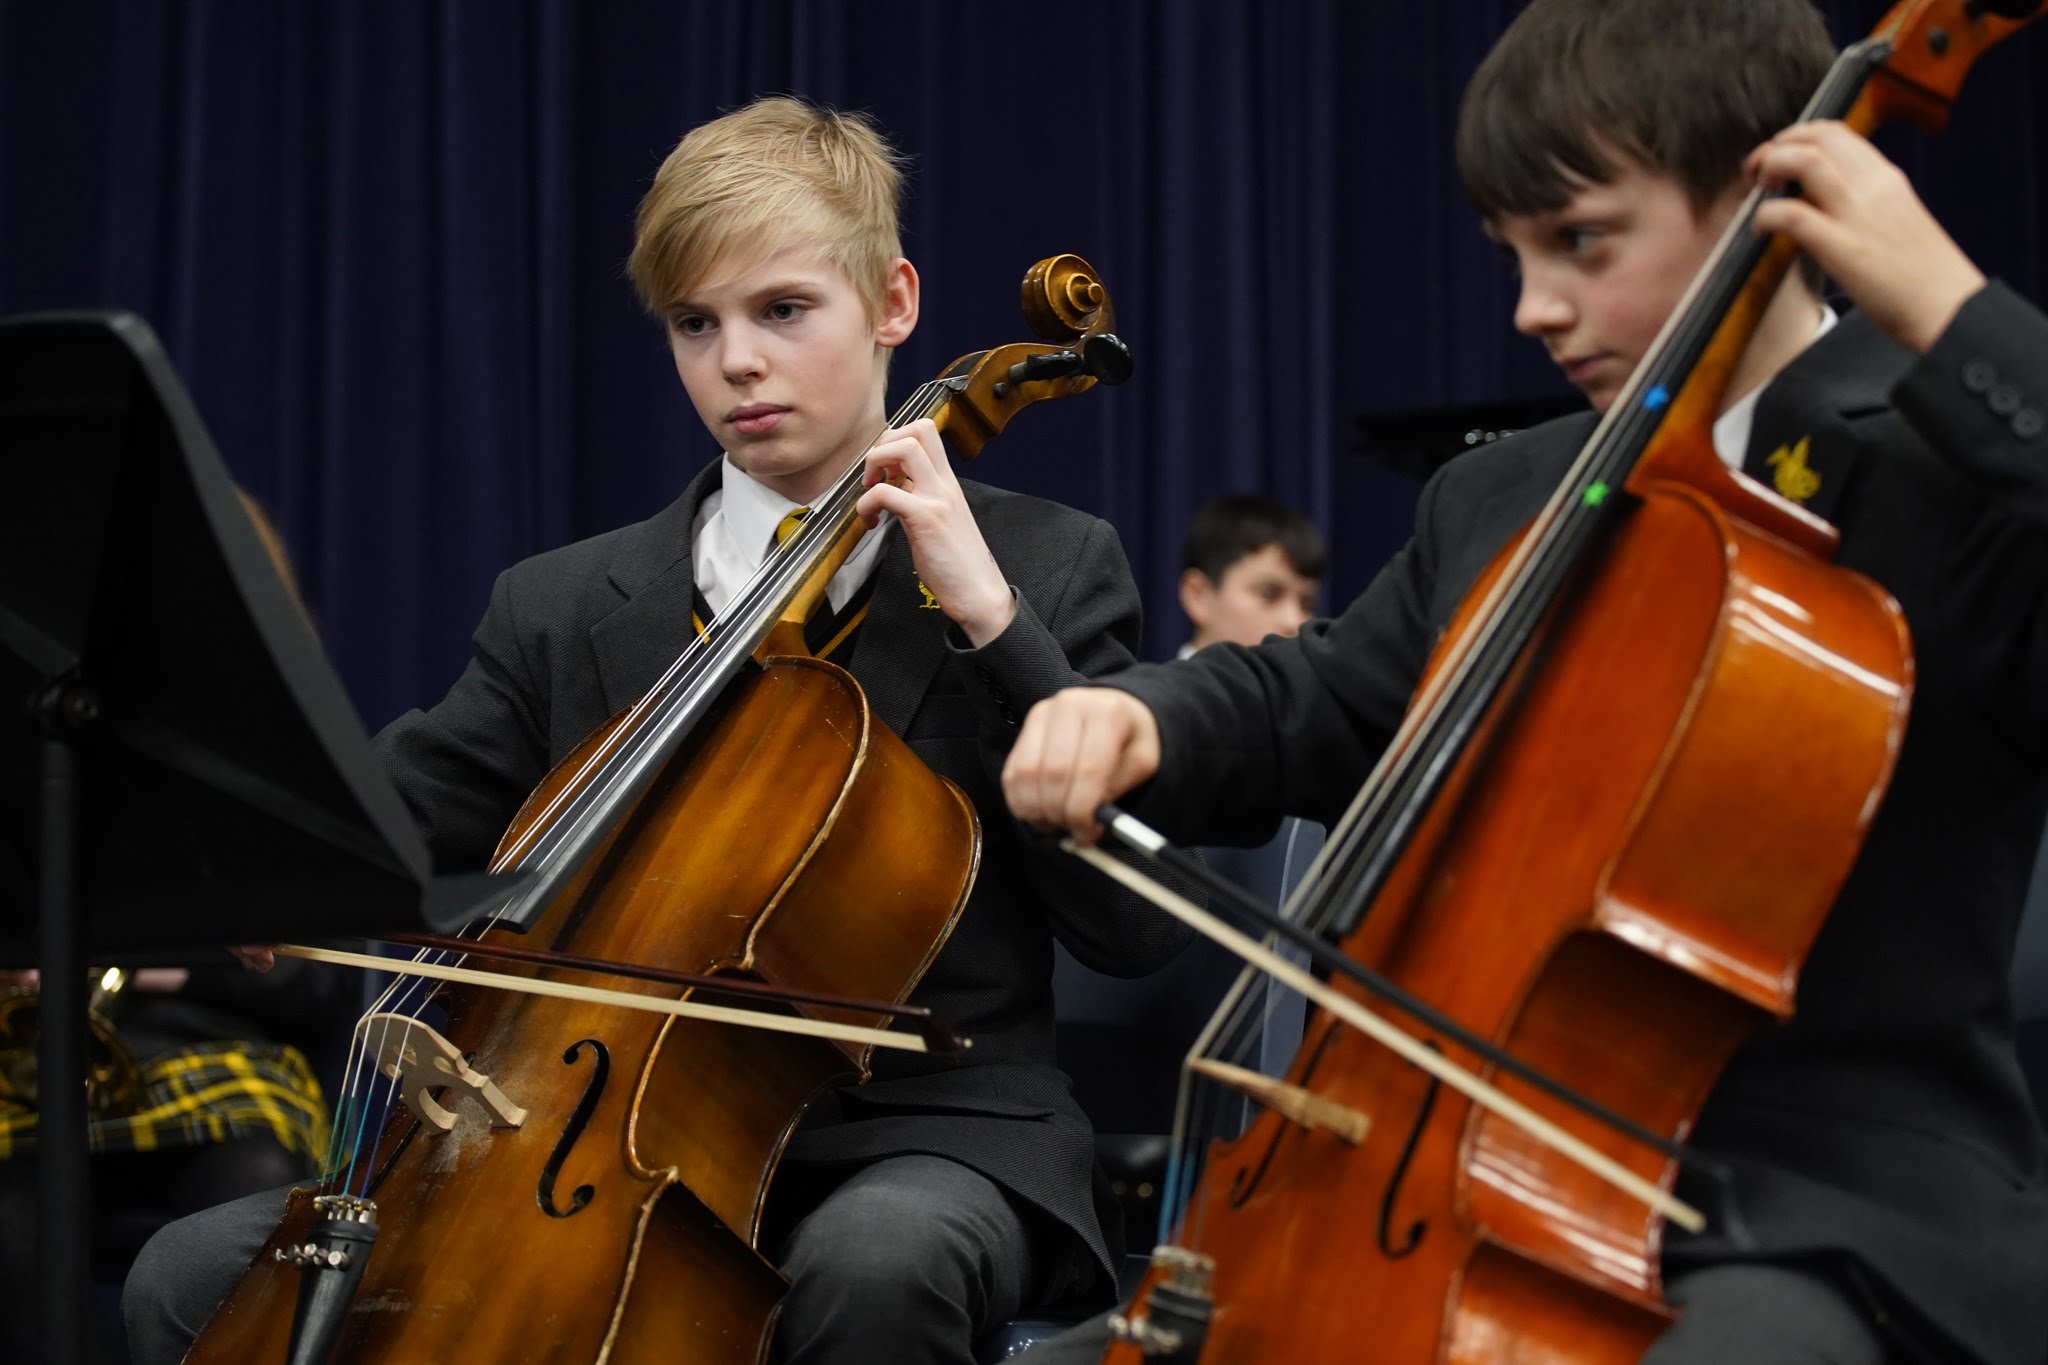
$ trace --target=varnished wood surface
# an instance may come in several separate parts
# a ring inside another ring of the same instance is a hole
[[[782,1281],[754,1246],[767,1187],[790,1131],[821,1088],[860,1077],[863,1058],[830,1043],[566,1001],[469,991],[453,994],[446,1034],[529,1115],[519,1129],[493,1129],[468,1110],[448,1135],[422,1131],[401,1114],[384,1131],[376,1188],[382,1231],[335,1356],[338,1361],[479,1360],[753,1362],[764,1352]],[[907,997],[959,916],[979,859],[979,824],[961,792],[925,768],[888,729],[873,723],[856,683],[833,664],[780,660],[738,687],[714,726],[656,785],[608,848],[519,942],[685,970],[758,974],[796,987],[889,1000]],[[260,1258],[188,1356],[190,1361],[282,1360],[299,1274]],[[550,1194],[560,1212],[587,1186],[587,1203],[564,1218],[541,1207],[541,1180],[595,1069],[593,1039],[609,1053],[609,1076],[588,1122],[562,1159]],[[607,734],[600,731],[533,793],[525,817],[545,807]],[[674,987],[627,981],[621,989],[674,996]]]
[[[1900,614],[1878,589],[1733,522],[1696,491],[1663,486],[1622,526],[1600,575],[1539,645],[1543,667],[1523,670],[1346,950],[1531,1064],[1657,1132],[1680,1139],[1731,1050],[1755,1026],[1791,1009],[1793,976],[1852,860],[1901,735],[1910,662]],[[1368,1358],[1397,1365],[1442,1361],[1633,1361],[1665,1322],[1657,1265],[1661,1228],[1650,1211],[1326,1016],[1314,1022],[1286,1079],[1372,1120],[1359,1145],[1262,1113],[1240,1138],[1212,1145],[1182,1243],[1215,1254],[1214,1309],[1203,1365]],[[1505,1091],[1667,1189],[1671,1163],[1512,1077],[1489,1075]],[[1452,1059],[1479,1064],[1453,1042],[1433,1040]],[[1420,1120],[1420,1140],[1404,1172],[1401,1153]],[[1122,1345],[1105,1358],[1135,1364],[1141,1357]]]

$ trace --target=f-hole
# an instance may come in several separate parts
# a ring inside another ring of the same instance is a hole
[[[1412,1253],[1419,1244],[1426,1230],[1426,1220],[1419,1218],[1409,1225],[1402,1243],[1397,1247],[1392,1244],[1390,1230],[1395,1199],[1434,1107],[1442,1083],[1431,1075],[1420,1106],[1380,1205],[1377,1228],[1377,1243],[1382,1254],[1389,1259],[1400,1259]],[[1432,1040],[1424,1040],[1424,1045],[1441,1055],[1442,1049]]]
[[[586,1046],[594,1050],[594,1070],[584,1092],[555,1145],[541,1175],[537,1191],[538,1206],[550,1217],[565,1218],[574,1215],[586,1206],[595,1195],[594,1187],[586,1184],[578,1187],[573,1193],[568,1209],[557,1208],[554,1198],[554,1186],[564,1160],[587,1124],[605,1086],[609,1069],[609,1054],[603,1042],[587,1037],[570,1046],[561,1057],[565,1064],[573,1066]]]
[[[1228,1207],[1235,1209],[1243,1206],[1261,1183],[1273,1160],[1282,1139],[1293,1129],[1285,1123],[1275,1125],[1275,1132],[1254,1167],[1248,1170],[1240,1167],[1233,1176],[1228,1193]],[[1326,1050],[1341,1031],[1335,1026],[1325,1030],[1308,1062],[1303,1067],[1298,1083],[1305,1087],[1310,1083]]]

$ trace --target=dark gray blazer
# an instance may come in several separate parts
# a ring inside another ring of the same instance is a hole
[[[962,1061],[884,1053],[872,1082],[819,1104],[787,1156],[795,1164],[848,1164],[911,1151],[939,1154],[976,1168],[1071,1231],[1048,1270],[1048,1298],[1093,1286],[1106,1301],[1115,1263],[1113,1206],[1099,1213],[1091,1193],[1091,1130],[1053,1063],[1052,935],[1091,967],[1125,976],[1151,971],[1186,943],[1186,931],[1046,843],[1024,843],[1000,796],[998,773],[1024,711],[1057,688],[1128,666],[1139,637],[1139,602],[1119,541],[1106,522],[1058,505],[962,481],[969,506],[1018,599],[1016,618],[1001,637],[974,651],[924,599],[901,528],[890,530],[850,665],[875,713],[934,770],[960,784],[981,814],[985,843],[979,878],[957,929],[913,997],[976,1041]],[[527,791],[589,731],[640,696],[688,643],[694,590],[691,536],[695,510],[718,478],[712,464],[674,504],[650,520],[526,560],[498,578],[467,669],[440,704],[399,718],[378,737],[380,748],[444,870],[481,867]]]
[[[1738,1206],[1757,1242],[1745,1253],[1723,1235],[1670,1243],[1670,1263],[1752,1254],[1781,1259],[1842,1252],[1908,1328],[1922,1318],[1986,1361],[2039,1365],[2048,1353],[2048,1205],[2042,1136],[2013,1055],[2009,978],[2017,921],[2048,798],[2048,334],[2048,319],[1996,284],[1974,298],[1919,363],[1853,314],[1793,363],[1762,395],[1746,468],[1768,486],[1767,455],[1805,435],[1819,488],[1807,505],[1842,528],[1839,562],[1877,579],[1901,602],[1914,638],[1918,686],[1898,770],[1869,838],[1800,978],[1796,1019],[1758,1037],[1734,1058],[1704,1112],[1695,1141],[1736,1165]],[[1255,650],[1215,647],[1169,670],[1139,669],[1114,680],[1149,703],[1162,723],[1163,767],[1137,810],[1185,842],[1258,841],[1284,811],[1334,821],[1394,729],[1433,642],[1476,575],[1551,492],[1593,427],[1587,415],[1560,420],[1451,462],[1424,490],[1412,541],[1341,617]]]

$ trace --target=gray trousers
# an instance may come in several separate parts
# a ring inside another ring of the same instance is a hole
[[[1790,1268],[1770,1265],[1727,1264],[1690,1271],[1671,1280],[1667,1295],[1682,1316],[1643,1356],[1642,1365],[1883,1365],[1893,1359],[1880,1335],[1846,1293],[1828,1279]],[[1014,1358],[1032,1365],[1098,1365],[1108,1340],[1107,1312]]]
[[[877,1361],[970,1365],[974,1338],[1015,1314],[1037,1284],[1033,1231],[1000,1187],[966,1166],[935,1156],[907,1155],[864,1166],[799,1218],[781,1241],[781,1266],[791,1282],[776,1331],[773,1358],[784,1365]],[[281,1217],[285,1192],[277,1189],[226,1204],[169,1224],[147,1244],[125,1283],[122,1308],[135,1365],[174,1365],[239,1278]]]

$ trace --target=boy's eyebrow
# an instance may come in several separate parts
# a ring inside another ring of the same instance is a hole
[[[818,282],[814,277],[794,276],[764,286],[754,291],[752,297],[757,299],[792,294],[804,294],[816,292],[819,286]]]
[[[746,297],[750,302],[793,294],[812,294],[818,292],[820,286],[816,277],[794,276],[776,280],[752,290]],[[694,299],[683,297],[669,303],[670,310],[691,309],[701,309],[702,305]]]

